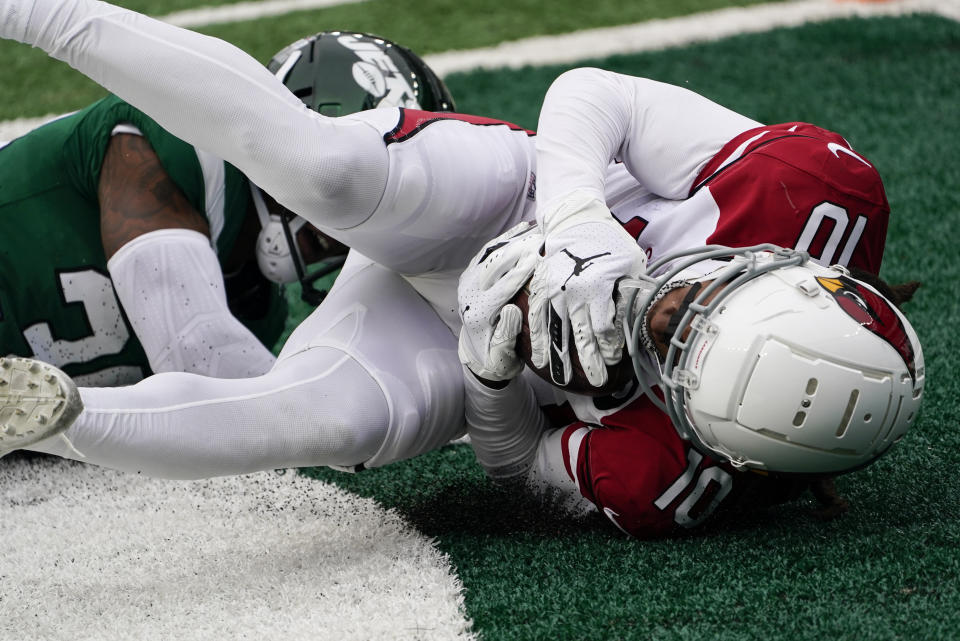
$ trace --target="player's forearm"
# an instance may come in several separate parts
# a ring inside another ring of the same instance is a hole
[[[567,72],[556,79],[546,95],[540,115],[536,142],[538,181],[538,216],[548,234],[571,207],[562,207],[573,196],[580,202],[595,200],[603,201],[605,177],[609,163],[615,158],[628,130],[632,103],[620,76],[597,69],[583,68]]]
[[[595,507],[579,492],[577,485],[567,472],[564,462],[564,433],[574,427],[550,430],[532,389],[521,376],[514,379],[503,389],[491,389],[479,383],[469,371],[465,370],[465,398],[466,420],[471,443],[478,461],[491,479],[501,484],[508,485],[529,494],[551,508],[570,516],[579,517],[595,511]]]
[[[592,197],[602,196],[605,172],[611,159],[619,159],[643,187],[662,197],[674,199],[688,198],[694,180],[702,168],[727,142],[740,133],[761,125],[751,119],[723,107],[696,93],[679,86],[597,69],[576,69],[562,75],[554,82],[545,98],[538,127],[537,146],[539,215],[544,217],[549,234],[554,211],[570,193],[580,193]]]
[[[478,461],[492,479],[503,482],[524,481],[535,459],[540,438],[546,426],[546,420],[537,404],[532,388],[519,376],[502,389],[492,389],[481,384],[471,372],[464,367],[465,385],[465,405],[466,421],[472,446]]]

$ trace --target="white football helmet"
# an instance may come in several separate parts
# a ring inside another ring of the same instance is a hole
[[[650,275],[632,282],[626,322],[631,331],[628,344],[639,380],[647,382],[647,395],[669,414],[680,435],[704,452],[730,461],[735,466],[781,473],[824,474],[848,472],[869,464],[900,439],[915,421],[921,403],[925,374],[921,347],[914,329],[900,311],[873,287],[851,277],[844,267],[820,267],[804,252],[766,245],[738,249],[714,246],[664,256],[649,266]],[[707,264],[714,270],[695,278],[704,285],[686,309],[682,309],[662,365],[643,340],[648,313],[660,292]],[[665,404],[649,389],[651,379],[662,387]]]

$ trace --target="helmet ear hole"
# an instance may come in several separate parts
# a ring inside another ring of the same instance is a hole
[[[850,425],[850,423],[860,395],[859,389],[853,389],[850,394],[848,402],[839,426],[836,432],[836,436],[841,439],[845,434]]]

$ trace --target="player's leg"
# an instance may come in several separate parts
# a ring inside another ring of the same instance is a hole
[[[462,385],[454,338],[432,310],[402,279],[381,267],[369,263],[356,270],[353,263],[326,302],[294,333],[272,372],[258,378],[225,380],[178,373],[158,374],[127,388],[81,388],[85,409],[64,435],[90,463],[167,478],[193,478],[246,473],[266,469],[320,465],[380,465],[436,448],[463,432]],[[78,454],[61,440],[49,439],[29,448],[74,459]]]
[[[326,464],[347,464],[355,457],[364,458],[377,450],[384,436],[383,419],[387,412],[382,394],[363,369],[340,351],[319,349],[310,351],[261,377],[249,379],[214,379],[186,373],[167,373],[151,376],[134,386],[115,388],[80,388],[84,409],[65,434],[69,443],[57,438],[38,442],[29,449],[150,476],[186,479],[245,473],[274,468]],[[342,398],[332,398],[340,385],[351,386],[352,393]],[[334,385],[333,394],[323,390]]]
[[[389,177],[383,199],[371,217],[358,226],[342,232],[341,240],[377,262],[405,275],[419,292],[433,303],[442,317],[456,317],[456,285],[461,271],[486,242],[524,219],[533,220],[535,201],[534,149],[530,133],[505,123],[449,114],[436,118],[433,114],[405,111],[401,135],[388,136]],[[443,300],[443,294],[450,294],[450,300]]]
[[[352,250],[341,273],[325,302],[292,333],[278,359],[278,364],[318,347],[337,349],[350,356],[375,380],[388,406],[387,433],[381,448],[371,458],[352,461],[373,467],[416,456],[435,449],[464,434],[462,368],[458,358],[456,337],[434,309],[405,279]]]
[[[151,116],[173,134],[233,164],[280,203],[330,235],[396,271],[409,274],[463,267],[481,244],[518,221],[517,212],[527,206],[525,196],[532,191],[532,148],[527,133],[506,127],[443,122],[413,128],[386,145],[383,136],[399,129],[400,111],[391,109],[369,110],[341,118],[327,118],[309,110],[257,61],[227,42],[169,25],[121,8],[89,0],[0,0],[0,15],[11,18],[0,25],[0,35],[32,44],[67,62]],[[163,67],[162,75],[148,71]]]
[[[0,36],[31,44],[64,61],[150,115],[173,134],[237,166],[241,171],[285,206],[319,226],[349,227],[367,218],[378,202],[385,186],[386,158],[380,131],[363,121],[325,118],[310,110],[258,61],[225,41],[173,26],[112,5],[91,0],[0,0]],[[363,146],[362,163],[353,149],[367,141],[374,144]]]
[[[370,110],[341,118],[326,118],[308,109],[256,60],[226,42],[169,25],[121,8],[90,0],[0,0],[0,35],[35,45],[63,60],[150,115],[173,134],[234,164],[280,203],[339,240],[388,267],[406,274],[462,268],[482,243],[519,221],[518,213],[532,203],[532,147],[527,133],[513,128],[445,121],[406,129],[399,125],[400,112],[392,109]],[[386,145],[383,138],[402,129],[404,133]],[[150,72],[162,66],[164,74]]]

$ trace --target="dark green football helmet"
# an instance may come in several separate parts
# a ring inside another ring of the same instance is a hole
[[[453,98],[441,79],[413,51],[380,37],[356,32],[327,31],[296,41],[276,54],[267,65],[268,69],[311,109],[325,116],[337,117],[379,107],[400,107],[430,111],[456,111]],[[304,227],[302,219],[276,205],[270,210],[260,189],[251,184],[254,203],[262,227],[257,245],[257,259],[262,273],[274,282],[300,281],[303,301],[318,305],[327,293],[320,280],[340,268],[346,258],[346,249],[311,226]],[[300,252],[297,234],[314,233],[319,243],[333,247],[324,259],[309,268]]]
[[[276,54],[267,66],[286,86],[310,108],[326,116],[340,116],[378,107],[401,107],[434,111],[455,111],[452,95],[442,81],[421,58],[408,49],[378,36],[355,32],[325,31],[293,43]]]

